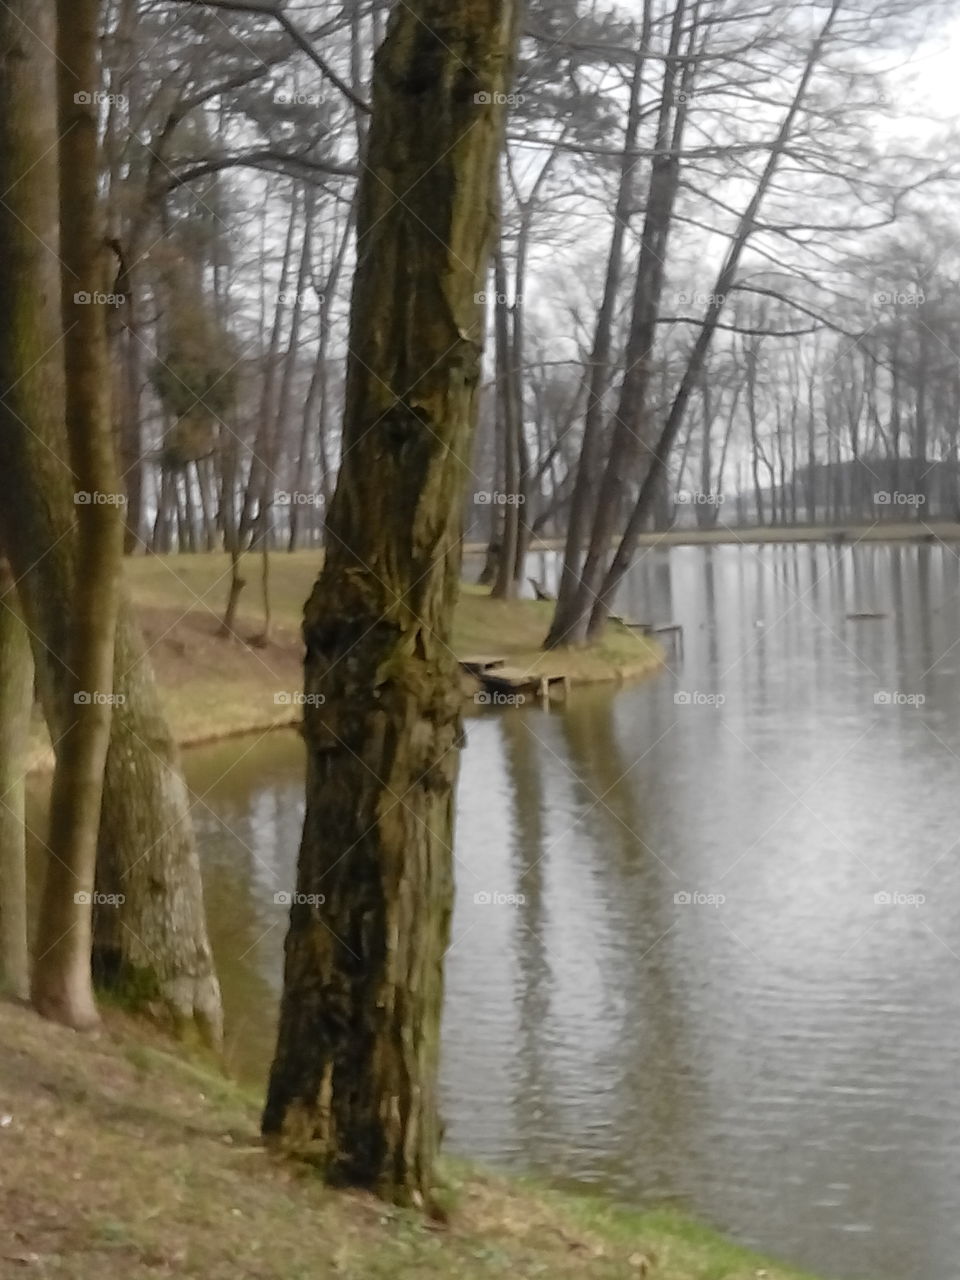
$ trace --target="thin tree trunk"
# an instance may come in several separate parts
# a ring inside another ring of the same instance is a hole
[[[283,330],[286,301],[293,258],[296,226],[299,212],[299,200],[295,191],[291,204],[274,316],[269,342],[264,358],[264,373],[259,415],[239,524],[241,546],[251,534],[255,523],[263,518],[264,491],[274,478],[272,472],[273,443],[276,435],[275,404],[276,373]],[[254,510],[255,502],[259,508],[255,517]]]
[[[531,535],[530,527],[532,490],[530,453],[525,430],[525,345],[526,341],[525,308],[526,277],[532,221],[540,188],[552,166],[555,150],[542,168],[522,214],[520,233],[517,242],[512,315],[510,373],[517,428],[516,438],[518,471],[517,498],[517,534],[514,565],[514,583],[522,584]]]
[[[194,461],[195,480],[199,497],[203,549],[207,552],[215,552],[217,545],[217,534],[213,503],[211,499],[211,486],[210,482],[211,466],[210,457]]]
[[[240,597],[246,584],[241,572],[242,564],[242,550],[237,505],[239,494],[238,477],[239,463],[237,442],[233,432],[222,423],[220,430],[221,455],[220,517],[223,529],[224,546],[230,558],[230,578],[226,605],[218,633],[222,637],[233,640],[238,639],[236,631],[236,618]]]
[[[271,548],[273,528],[273,508],[279,460],[283,453],[294,377],[296,372],[304,299],[311,263],[312,221],[315,197],[309,189],[304,198],[304,226],[296,288],[292,307],[289,336],[272,431],[269,437],[259,505],[258,535],[261,546],[261,578],[263,613],[263,629],[254,642],[265,647],[271,639],[272,615],[270,599],[269,554]],[[289,495],[295,507],[302,495],[295,492]]]
[[[140,336],[141,320],[137,284],[128,273],[136,271],[137,281],[140,277],[136,247],[126,241],[125,284],[126,301],[122,309],[122,326],[113,345],[117,365],[115,427],[126,499],[124,511],[126,527],[124,545],[125,554],[134,554],[142,545],[143,515],[143,453],[141,401],[145,344]],[[108,194],[110,235],[119,244],[126,240],[125,231],[129,221],[125,205],[124,170],[124,150],[129,134],[130,122],[139,118],[141,108],[140,79],[134,71],[138,64],[137,47],[140,0],[120,0],[110,45],[111,59],[109,90],[118,98],[110,107],[104,142],[109,174]]]
[[[477,585],[492,587],[497,577],[505,516],[505,507],[490,503],[489,508],[488,534],[483,566],[477,580]],[[494,491],[505,491],[506,485],[503,479],[505,468],[504,434],[502,421],[497,402],[497,387],[493,395],[492,429],[493,439],[493,473],[492,478]],[[482,420],[487,421],[485,409]]]
[[[730,407],[728,412],[718,468],[716,481],[718,498],[725,498],[724,479],[728,449],[733,433],[740,393],[740,387],[738,384],[733,390]],[[719,517],[719,504],[714,510],[713,524],[717,524]]]
[[[25,780],[33,685],[33,666],[28,633],[24,624],[9,563],[0,555],[0,994],[26,1000],[29,995],[29,970],[27,930],[25,812]]]
[[[648,447],[647,399],[654,369],[653,354],[662,294],[666,277],[667,250],[680,180],[680,149],[686,116],[687,95],[680,91],[688,86],[693,74],[693,60],[681,58],[689,8],[685,0],[677,0],[673,15],[668,53],[664,63],[663,86],[648,192],[625,359],[626,367],[621,387],[611,445],[595,503],[588,547],[573,603],[565,612],[564,627],[553,643],[575,644],[585,642],[592,606],[600,587],[609,553],[642,450]],[[695,19],[687,37],[692,51],[696,25]]]
[[[654,448],[634,509],[592,610],[588,638],[595,639],[602,634],[616,592],[634,557],[642,530],[654,502],[659,482],[682,424],[687,405],[707,354],[728,293],[735,282],[741,256],[755,226],[756,218],[793,131],[794,123],[804,101],[809,83],[844,0],[834,0],[812,46],[790,105],[783,118],[765,166],[752,196],[740,218],[734,237],[717,277],[705,317],[665,423]]]
[[[817,473],[815,400],[816,380],[816,362],[809,372],[807,383],[807,465],[806,502],[808,523],[817,524]]]
[[[589,367],[589,381],[582,443],[571,502],[557,602],[545,647],[550,648],[564,644],[573,636],[578,620],[577,602],[580,586],[580,571],[601,461],[603,433],[603,399],[609,385],[614,313],[623,270],[624,244],[633,202],[635,160],[634,156],[641,115],[641,94],[644,66],[652,19],[652,0],[644,0],[640,43],[634,63],[619,182],[602,298],[596,321]]]
[[[311,433],[315,420],[319,430],[321,458],[325,458],[325,448],[329,414],[328,375],[327,371],[332,303],[343,267],[355,218],[356,204],[354,199],[319,298],[319,336],[317,354],[302,418],[295,486],[295,490],[302,493],[308,474],[315,483],[313,459],[310,449]],[[294,551],[299,543],[301,504],[291,505],[289,550]],[[314,516],[317,505],[323,506],[327,495],[328,481],[324,464],[320,490],[313,493],[316,500],[310,504],[310,515]]]
[[[151,546],[153,551],[158,554],[170,554],[173,546],[173,523],[177,506],[176,479],[175,475],[165,463],[161,463],[160,489]]]
[[[757,349],[745,339],[743,344],[746,369],[745,379],[747,394],[747,404],[751,446],[750,454],[755,506],[755,523],[759,528],[766,524],[762,484],[760,477],[761,448],[758,431],[759,427],[757,407]]]
[[[502,425],[504,448],[504,493],[492,496],[505,500],[501,539],[498,552],[497,573],[490,593],[495,599],[512,599],[516,593],[516,564],[519,541],[520,495],[519,437],[523,427],[519,419],[521,408],[516,399],[516,384],[512,367],[513,349],[510,336],[506,265],[504,260],[501,241],[495,256],[494,285],[496,295],[494,309],[497,374],[497,413]]]
[[[31,996],[40,1014],[80,1030],[98,1022],[91,980],[92,908],[105,763],[109,746],[114,679],[114,652],[123,544],[119,477],[114,456],[109,394],[110,376],[104,308],[94,297],[106,291],[104,232],[98,195],[99,155],[97,108],[100,0],[57,0],[57,49],[59,115],[60,236],[66,424],[70,459],[80,501],[77,510],[77,557],[84,570],[75,576],[70,604],[67,689],[74,705],[64,708],[50,803],[49,854],[38,921]]]

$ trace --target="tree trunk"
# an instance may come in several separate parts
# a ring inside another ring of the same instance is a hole
[[[348,248],[350,244],[356,205],[353,201],[319,297],[319,336],[315,363],[302,416],[295,486],[295,491],[304,492],[308,475],[310,484],[316,484],[315,462],[310,449],[311,433],[315,426],[319,430],[321,458],[325,457],[325,444],[329,414],[328,363],[332,305]],[[291,505],[288,550],[293,551],[298,548],[302,504]],[[315,516],[317,505],[325,505],[328,485],[327,469],[324,465],[320,490],[312,490],[315,501],[310,504],[310,516]]]
[[[71,599],[76,560],[74,484],[67,466],[61,365],[42,358],[57,348],[61,337],[57,273],[56,134],[46,107],[53,102],[53,35],[41,0],[18,0],[14,6],[0,6],[0,188],[8,192],[0,206],[0,295],[6,301],[0,324],[0,385],[10,389],[0,402],[0,474],[5,479],[0,524],[33,643],[40,692],[54,743],[60,738],[64,708],[73,709],[68,662],[67,602]],[[178,1021],[196,1020],[207,1039],[218,1040],[221,1020],[219,990],[206,931],[197,851],[190,824],[188,799],[176,752],[129,606],[122,602],[116,640],[116,693],[125,699],[114,708],[101,819],[98,876],[101,889],[125,895],[122,906],[98,913],[94,961],[99,973],[110,975],[132,1001]]]
[[[29,997],[29,974],[27,932],[25,815],[25,778],[33,684],[33,667],[28,634],[21,615],[12,573],[6,560],[0,556],[0,967],[0,994],[23,1000]]]
[[[522,426],[520,419],[522,408],[516,398],[516,383],[512,366],[514,351],[510,335],[510,310],[507,298],[507,275],[501,241],[495,260],[494,280],[496,294],[494,308],[497,375],[497,414],[501,418],[504,454],[504,493],[492,495],[505,503],[496,574],[491,593],[494,598],[511,599],[515,597],[517,584],[516,565],[519,542],[520,453],[519,442]]]
[[[140,335],[141,325],[138,301],[140,277],[138,247],[129,242],[125,183],[126,173],[124,152],[129,135],[129,121],[140,118],[141,109],[139,76],[130,73],[137,64],[140,0],[120,0],[116,8],[115,25],[105,53],[105,76],[109,75],[108,89],[119,97],[108,110],[103,145],[107,179],[108,227],[110,237],[124,248],[125,302],[118,331],[112,335],[112,362],[115,366],[114,423],[126,500],[124,552],[129,555],[141,549],[143,518],[143,476],[144,468],[141,407],[145,343]]]
[[[663,85],[647,197],[622,380],[609,455],[598,488],[587,549],[573,602],[564,611],[564,627],[551,627],[551,644],[579,644],[587,640],[591,609],[603,579],[609,553],[640,458],[649,446],[650,426],[647,409],[661,299],[666,279],[666,261],[675,205],[680,188],[680,151],[686,119],[689,84],[693,75],[693,59],[681,56],[689,12],[686,0],[678,0],[673,12],[668,55],[664,62]],[[686,36],[691,53],[695,39],[696,13]]]
[[[130,604],[124,600],[116,640],[117,689],[125,700],[115,706],[101,826],[97,886],[104,895],[123,895],[121,907],[97,912],[93,969],[98,982],[132,1006],[146,1012],[180,1035],[194,1028],[204,1042],[217,1047],[222,1037],[222,1012],[220,990],[207,932],[199,857],[190,815],[191,803],[182,774],[179,752],[163,713],[156,684]]]
[[[766,522],[762,483],[760,475],[761,447],[759,437],[759,425],[757,407],[757,363],[758,351],[755,345],[748,345],[748,340],[744,339],[744,355],[746,368],[745,379],[751,447],[750,453],[755,509],[755,525],[762,528]]]
[[[151,550],[157,554],[169,554],[173,547],[173,529],[174,511],[176,504],[176,479],[174,474],[166,463],[162,462],[157,507],[151,542]]]
[[[517,240],[511,331],[511,363],[510,372],[513,402],[515,407],[517,431],[518,486],[516,500],[517,510],[517,533],[514,568],[515,582],[519,585],[523,581],[531,536],[530,526],[532,489],[530,451],[525,430],[525,365],[526,331],[524,306],[530,235],[539,187],[551,167],[552,155],[544,165],[523,212],[520,233]]]
[[[705,367],[701,374],[700,389],[702,429],[699,474],[699,497],[695,509],[695,517],[698,528],[710,528],[715,522],[717,507],[716,502],[711,501],[713,480],[712,467],[712,432],[714,413],[709,370]]]
[[[477,580],[477,585],[492,587],[497,577],[505,518],[505,507],[491,503],[488,512],[489,517],[484,562]],[[492,433],[493,452],[492,482],[494,491],[505,491],[505,444],[502,418],[497,405],[497,388],[495,387],[492,396],[492,415],[488,418],[485,407],[480,418],[485,423],[489,420]]]
[[[396,1202],[422,1203],[430,1194],[438,1139],[437,1076],[443,971],[452,905],[453,789],[462,734],[456,665],[449,644],[460,566],[461,498],[474,428],[484,320],[477,300],[488,261],[503,110],[519,19],[514,0],[414,0],[396,7],[375,64],[372,120],[358,206],[358,260],[353,292],[342,464],[329,516],[326,560],[305,612],[308,772],[306,817],[289,928],[277,1049],[263,1119],[264,1134],[322,1167],[329,1178],[370,1188]]]
[[[98,1023],[91,978],[92,908],[105,763],[109,745],[114,678],[114,652],[123,544],[119,477],[113,451],[105,306],[96,297],[106,291],[104,228],[98,194],[99,152],[97,109],[100,0],[57,0],[57,49],[59,117],[61,306],[64,320],[65,416],[71,466],[77,487],[77,558],[84,571],[75,575],[69,600],[68,677],[63,691],[72,696],[62,710],[50,806],[48,856],[39,915],[31,993],[34,1005],[40,1014],[80,1030]]]
[[[809,83],[820,60],[844,0],[832,0],[832,4],[812,44],[791,103],[784,116],[757,185],[741,216],[715,282],[711,300],[665,422],[654,447],[634,508],[592,609],[587,637],[594,641],[602,635],[616,593],[634,557],[642,530],[655,500],[660,480],[682,425],[688,402],[708,353],[727,295],[735,282],[742,254],[755,228],[756,219],[793,132],[795,122],[804,102]]]
[[[271,474],[276,435],[276,377],[282,339],[287,296],[294,255],[295,235],[300,206],[296,188],[293,191],[273,321],[268,345],[264,355],[264,372],[258,420],[239,522],[239,533],[241,546],[255,537],[255,526],[263,521],[266,492],[273,479]]]
[[[602,299],[596,320],[588,374],[589,379],[582,445],[572,495],[557,603],[544,648],[560,646],[573,638],[580,616],[577,603],[580,587],[580,573],[585,541],[593,508],[601,460],[604,418],[603,399],[609,386],[614,314],[623,270],[624,242],[630,220],[636,163],[634,153],[641,117],[641,88],[652,19],[652,1],[644,0],[640,45],[634,61],[628,114],[613,227],[607,261]]]
[[[230,557],[230,578],[228,596],[222,621],[217,633],[222,637],[233,640],[239,639],[236,633],[236,617],[241,594],[246,583],[242,575],[242,548],[237,505],[239,489],[238,480],[239,462],[237,441],[235,435],[225,424],[221,424],[219,431],[221,461],[220,518],[223,530],[224,546]]]

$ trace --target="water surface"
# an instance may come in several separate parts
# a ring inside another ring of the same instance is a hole
[[[956,1280],[960,1247],[960,899],[957,842],[960,724],[960,572],[954,551],[937,546],[673,548],[643,556],[618,607],[628,617],[684,625],[685,655],[661,676],[617,692],[604,688],[576,693],[565,710],[526,708],[471,717],[461,773],[456,851],[458,896],[448,967],[443,1080],[448,1145],[477,1159],[609,1190],[631,1204],[678,1202],[739,1238],[832,1276],[884,1280]],[[215,941],[227,1002],[230,1057],[239,1071],[262,1077],[271,1052],[286,911],[273,896],[292,887],[303,802],[302,747],[293,734],[193,750],[188,757]],[[557,566],[549,555],[530,567],[550,582]],[[886,612],[881,620],[847,621],[848,612]]]

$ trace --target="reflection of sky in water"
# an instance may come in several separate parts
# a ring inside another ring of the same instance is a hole
[[[447,977],[444,1090],[449,1144],[481,1158],[609,1186],[628,1199],[675,1198],[739,1236],[833,1275],[900,1280],[955,1280],[960,1231],[955,1211],[959,1190],[960,900],[955,842],[960,718],[960,576],[953,552],[935,547],[796,547],[648,551],[626,586],[623,615],[684,625],[685,657],[674,672],[628,689],[579,691],[565,713],[526,710],[471,718],[459,792],[457,902]],[[191,784],[207,795],[198,810],[212,918],[231,1018],[233,1060],[261,1070],[269,1055],[285,920],[272,895],[291,886],[302,815],[301,744],[290,736],[272,736],[216,781],[242,752],[235,743],[190,753]],[[679,892],[724,895],[720,906],[674,903]],[[920,906],[876,904],[881,893],[926,895]],[[524,905],[476,902],[477,893],[525,895]],[[556,566],[538,556],[530,572],[550,582]],[[855,610],[890,614],[876,621],[847,621]],[[676,693],[704,696],[679,706]]]

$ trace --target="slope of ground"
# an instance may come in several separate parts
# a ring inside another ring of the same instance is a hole
[[[428,1222],[418,1214],[392,1209],[363,1194],[330,1191],[309,1171],[283,1163],[264,1151],[257,1138],[257,1105],[212,1068],[185,1060],[156,1036],[111,1014],[106,1029],[90,1039],[43,1022],[27,1010],[0,1003],[0,1277],[4,1280],[169,1280],[533,1280],[630,1280],[814,1280],[733,1246],[707,1230],[667,1213],[637,1214],[602,1201],[515,1183],[456,1164],[444,1165],[446,1223]]]

